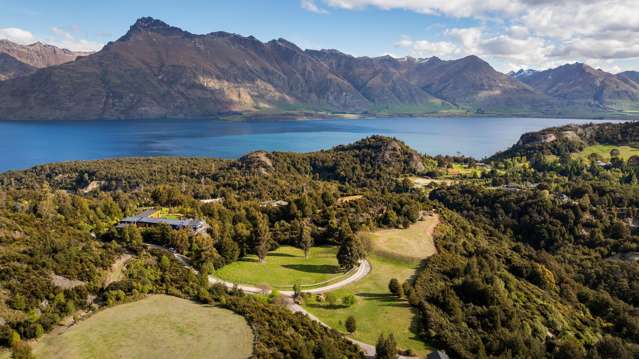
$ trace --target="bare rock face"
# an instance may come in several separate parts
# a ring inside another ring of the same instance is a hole
[[[536,132],[534,133],[527,133],[522,135],[517,145],[522,146],[549,143],[553,142],[557,140],[557,136],[553,133],[546,133]]]
[[[0,40],[0,52],[8,55],[23,63],[27,64],[35,68],[43,68],[62,64],[76,60],[79,56],[85,56],[91,54],[86,52],[75,52],[39,42],[29,45],[20,45],[7,40]]]

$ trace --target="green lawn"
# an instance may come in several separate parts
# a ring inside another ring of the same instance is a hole
[[[290,246],[283,246],[269,253],[264,263],[260,263],[255,255],[251,255],[243,259],[225,266],[214,273],[217,277],[230,282],[237,283],[258,285],[267,284],[274,288],[290,290],[295,283],[309,285],[326,281],[344,275],[339,270],[338,264],[336,259],[337,247],[311,247],[309,258],[305,260],[303,250]]]
[[[603,159],[605,161],[609,161],[611,157],[610,154],[611,150],[616,149],[620,150],[620,157],[625,160],[629,159],[631,156],[638,155],[639,157],[639,148],[627,146],[600,145],[599,145],[594,145],[586,147],[583,151],[572,155],[576,159],[581,159],[589,162],[589,156],[593,153],[599,154]]]
[[[44,359],[53,358],[73,359],[78,358],[137,358],[141,359],[198,358],[246,358],[251,355],[253,344],[253,333],[244,318],[227,310],[211,306],[200,305],[190,301],[168,296],[156,295],[137,302],[120,305],[99,312],[70,329],[60,333],[47,334],[33,345],[35,357]]]
[[[347,332],[343,324],[349,315],[356,317],[357,329],[352,338],[374,345],[380,333],[393,333],[400,348],[405,349],[409,348],[420,354],[427,353],[427,347],[417,336],[413,329],[414,325],[415,312],[406,301],[397,299],[389,294],[388,283],[391,278],[398,278],[401,282],[414,274],[416,267],[400,261],[387,259],[373,255],[368,258],[372,266],[372,270],[369,275],[357,283],[333,292],[339,299],[350,294],[355,294],[357,300],[356,304],[349,308],[340,307],[333,309],[329,308],[325,303],[317,303],[313,300],[306,303],[305,308],[328,325],[342,332]]]
[[[405,300],[401,300],[389,294],[388,285],[390,279],[396,278],[402,282],[414,275],[418,265],[417,256],[424,258],[433,254],[435,250],[432,244],[432,231],[438,222],[437,217],[427,217],[425,221],[419,222],[405,230],[384,230],[366,234],[372,240],[373,252],[368,259],[372,266],[372,272],[362,280],[332,293],[340,298],[353,293],[357,299],[356,304],[349,308],[341,306],[332,309],[325,303],[317,303],[314,298],[305,304],[305,308],[330,326],[342,332],[346,332],[344,322],[349,315],[353,315],[356,319],[358,329],[352,336],[356,339],[374,345],[380,333],[393,333],[401,349],[410,349],[423,356],[429,351],[427,345],[417,337],[417,321],[416,312]]]

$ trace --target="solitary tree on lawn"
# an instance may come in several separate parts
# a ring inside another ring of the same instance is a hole
[[[301,227],[299,233],[299,245],[304,251],[304,255],[306,260],[308,257],[308,255],[313,244],[313,239],[311,235],[311,231],[309,227],[305,224],[301,224]]]
[[[268,220],[264,214],[258,213],[256,217],[256,221],[253,232],[253,238],[255,245],[255,250],[260,262],[264,262],[269,249],[270,245],[271,234],[269,229]]]

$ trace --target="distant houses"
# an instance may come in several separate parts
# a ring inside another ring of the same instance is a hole
[[[267,201],[264,201],[260,203],[260,207],[283,207],[289,205],[289,202],[282,200],[271,200]]]
[[[183,219],[169,218],[162,216],[162,211],[158,209],[149,209],[137,215],[124,218],[118,223],[118,228],[122,228],[129,225],[134,225],[140,227],[150,227],[160,225],[167,225],[176,230],[183,229],[191,230],[195,234],[204,232],[209,228],[208,224],[202,220],[185,218]]]

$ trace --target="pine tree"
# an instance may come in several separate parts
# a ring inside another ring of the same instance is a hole
[[[356,319],[352,315],[348,317],[345,323],[345,327],[346,329],[349,333],[353,333],[355,332],[357,328],[356,323]]]
[[[396,359],[398,354],[397,351],[397,347],[396,342],[392,333],[385,337],[382,333],[378,338],[376,346],[376,354],[375,358],[380,359]]]
[[[255,251],[260,261],[260,262],[264,262],[270,246],[271,235],[268,223],[267,217],[263,214],[258,212],[256,216],[256,222],[253,231],[253,240],[255,247]]]
[[[313,237],[312,239],[310,228],[306,225],[301,223],[301,227],[299,233],[299,237],[298,239],[299,245],[304,251],[305,260],[306,259],[308,259],[308,255],[313,244]]]

